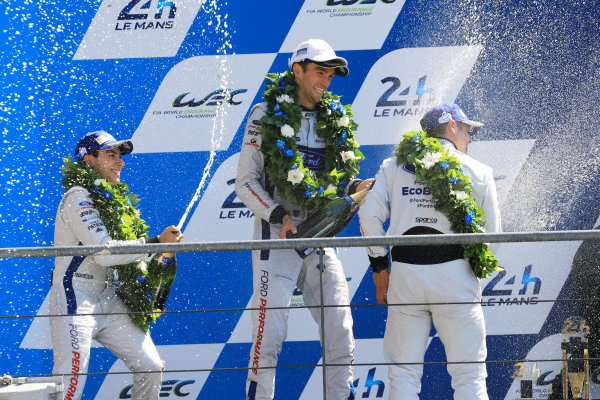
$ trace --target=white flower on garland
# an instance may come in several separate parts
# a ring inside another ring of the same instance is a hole
[[[94,185],[99,186],[101,185],[104,180],[102,179],[97,179],[95,180],[94,181]]]
[[[349,160],[352,160],[358,158],[353,151],[344,151],[340,153],[343,161],[346,162]]]
[[[326,190],[327,191],[331,191],[329,190],[336,192],[337,192],[337,186],[335,186],[331,184],[329,184]]]
[[[286,94],[282,94],[276,98],[276,101],[279,103],[284,103],[282,102],[290,103],[290,104],[294,102],[293,98],[290,96]]]
[[[137,268],[141,270],[143,273],[147,273],[148,271],[147,265],[146,262],[142,261],[136,264]]]
[[[286,124],[281,127],[281,134],[285,137],[289,138],[295,136],[295,134],[294,130],[290,125]]]
[[[349,122],[350,122],[350,118],[346,115],[345,115],[341,117],[337,122],[338,127],[344,127],[348,126]]]
[[[301,183],[304,177],[304,173],[299,169],[291,169],[293,170],[288,171],[288,176],[287,181],[288,181],[295,185],[296,184]]]
[[[456,192],[456,199],[460,201],[465,200],[469,197],[467,193],[463,191],[458,191],[460,192]]]
[[[435,165],[441,158],[443,154],[439,152],[431,153],[432,152],[427,152],[424,156],[419,162],[423,165],[425,169],[428,169]]]

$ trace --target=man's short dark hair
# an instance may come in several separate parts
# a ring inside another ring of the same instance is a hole
[[[448,122],[446,122],[426,132],[428,136],[438,138],[443,137],[446,135],[446,131],[448,124]]]
[[[305,72],[306,72],[308,64],[310,63],[314,63],[312,61],[307,59],[308,60],[304,60],[296,63],[299,65],[300,65],[304,73]]]

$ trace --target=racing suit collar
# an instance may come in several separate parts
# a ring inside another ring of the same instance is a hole
[[[311,110],[303,106],[302,107],[302,116],[305,117],[309,117],[316,116],[317,114],[317,110]]]
[[[457,146],[450,140],[446,138],[438,138],[438,140],[443,147],[447,149],[452,148],[457,151],[458,151]]]

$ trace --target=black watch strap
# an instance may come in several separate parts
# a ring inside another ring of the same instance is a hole
[[[355,193],[358,187],[363,181],[364,180],[359,179],[355,179],[350,185],[350,186],[348,189],[348,195],[351,195]]]
[[[284,217],[284,216],[288,214],[284,207],[280,205],[278,205],[271,213],[270,217],[269,218],[269,223],[272,224],[281,224]]]
[[[146,243],[161,243],[159,236],[156,236],[152,237],[146,240]]]
[[[389,268],[389,254],[384,255],[386,256],[374,257],[369,256],[369,259],[372,270],[376,273],[380,272]]]

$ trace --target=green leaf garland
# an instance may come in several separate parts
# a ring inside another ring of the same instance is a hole
[[[135,207],[139,200],[137,195],[130,193],[127,185],[123,183],[112,184],[103,179],[96,171],[80,160],[74,162],[68,157],[63,159],[63,177],[62,181],[65,192],[76,186],[81,186],[87,190],[110,236],[116,240],[136,240],[142,237],[148,237],[148,227],[140,217],[140,213]],[[174,268],[168,268],[153,257],[149,264],[143,261],[112,267],[117,271],[119,284],[118,294],[131,312],[130,319],[143,330],[148,331],[151,323],[155,321],[161,310],[154,307],[158,290],[162,283],[173,281],[175,272]]]
[[[398,145],[395,154],[397,158],[397,164],[410,164],[415,166],[417,179],[426,183],[436,204],[435,209],[447,215],[450,222],[452,231],[456,233],[484,233],[484,212],[480,209],[472,195],[472,186],[468,176],[462,171],[460,161],[455,157],[450,155],[437,139],[428,137],[424,131],[413,131],[404,134],[403,139]],[[471,267],[476,277],[482,279],[500,270],[497,260],[486,243],[464,244],[465,250],[464,255],[469,261]]]
[[[341,106],[339,97],[326,91],[317,105],[318,118],[315,129],[318,136],[325,140],[325,168],[321,171],[312,171],[304,166],[302,153],[297,150],[296,135],[300,128],[302,116],[302,107],[297,98],[298,86],[291,71],[287,70],[283,74],[273,73],[267,74],[267,89],[262,93],[267,106],[266,114],[260,121],[263,134],[261,150],[268,161],[265,167],[271,184],[277,188],[278,195],[282,198],[309,210],[323,207],[343,193],[345,186],[359,173],[359,163],[364,157],[358,148],[358,144],[354,139],[353,131],[358,127],[353,120],[350,105]]]

